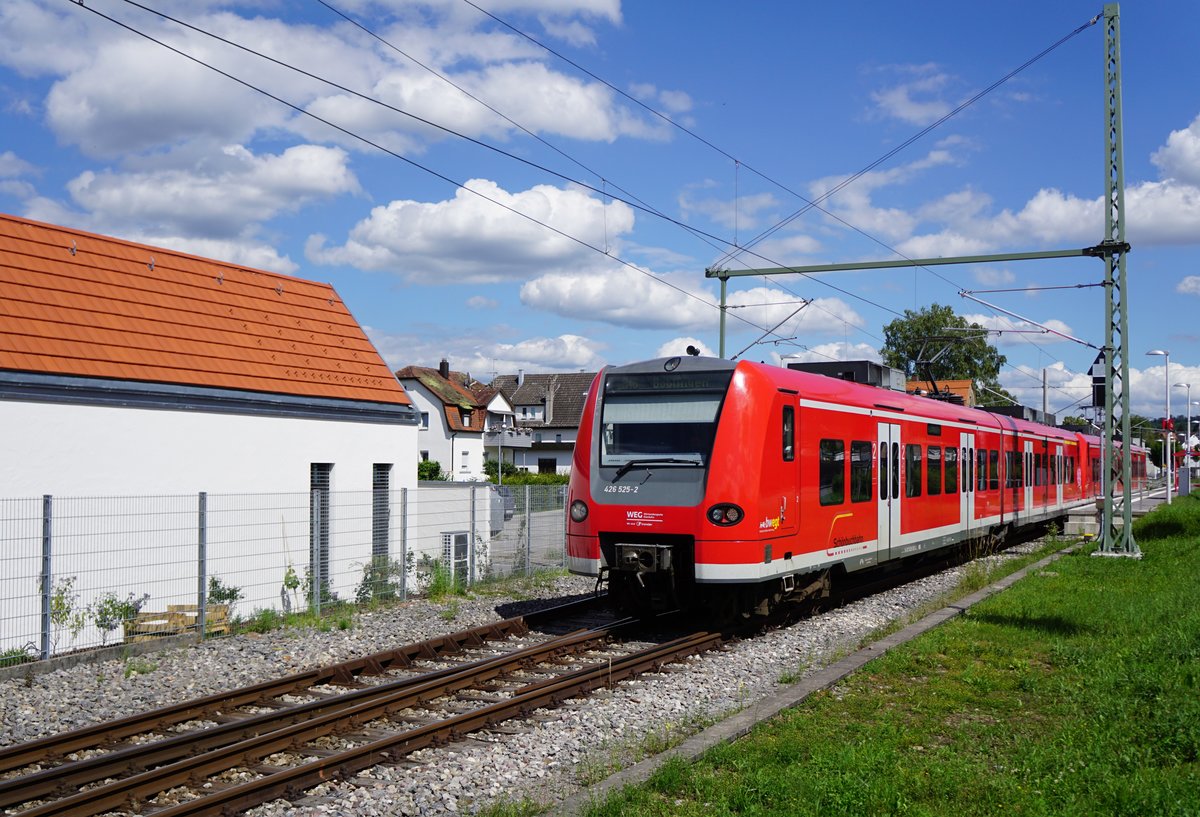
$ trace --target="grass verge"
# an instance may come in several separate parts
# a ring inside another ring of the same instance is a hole
[[[587,812],[591,815],[916,815],[1200,815],[1200,499],[1184,498],[1140,520],[1134,533],[1145,555],[1143,560],[1090,558],[1085,552],[1067,556],[958,618],[885,655],[829,691],[819,694],[738,742],[714,748],[699,763],[668,762],[644,786],[627,789]]]

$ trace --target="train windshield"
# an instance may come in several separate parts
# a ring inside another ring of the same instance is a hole
[[[601,419],[600,462],[602,466],[623,466],[630,462],[645,460],[654,464],[703,465],[707,463],[715,436],[717,420],[724,394],[732,375],[731,370],[685,374],[613,375],[607,378]]]

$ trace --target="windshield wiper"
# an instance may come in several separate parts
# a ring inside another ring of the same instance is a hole
[[[696,466],[701,466],[702,462],[698,460],[679,458],[645,458],[643,459],[632,459],[623,464],[618,470],[613,478],[614,482],[630,471],[633,467],[648,467],[653,465],[666,464],[684,464]]]

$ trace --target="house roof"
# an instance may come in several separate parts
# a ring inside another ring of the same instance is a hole
[[[0,214],[0,370],[86,377],[408,405],[412,403],[348,309],[330,285]]]
[[[597,373],[574,373],[505,375],[496,376],[491,385],[504,393],[514,407],[540,405],[545,398],[546,416],[545,422],[516,420],[519,426],[577,428],[581,418],[587,391]]]
[[[480,402],[476,395],[461,384],[470,381],[463,373],[449,371],[449,377],[443,377],[438,369],[416,366],[408,366],[396,371],[395,376],[401,380],[416,380],[442,403],[448,427],[453,431],[483,432],[486,420],[486,402]],[[462,414],[464,410],[470,412],[471,422],[467,424],[462,423]]]

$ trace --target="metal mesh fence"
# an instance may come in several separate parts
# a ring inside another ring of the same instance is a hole
[[[188,632],[217,636],[230,632],[236,621],[319,610],[335,604],[398,600],[442,580],[464,584],[564,565],[564,486],[492,486],[487,484],[447,483],[393,491],[336,492],[319,490],[296,494],[205,494],[178,496],[0,498],[0,665],[102,646]]]

